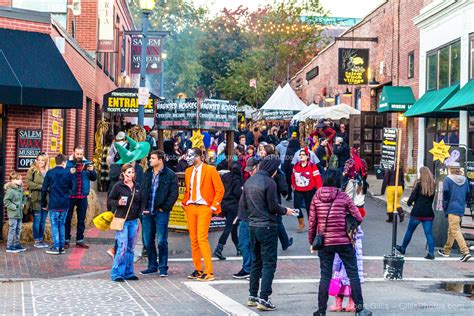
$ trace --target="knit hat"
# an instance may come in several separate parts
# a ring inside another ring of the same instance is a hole
[[[271,176],[277,171],[281,163],[281,160],[275,155],[269,155],[262,160],[259,165],[259,170],[265,171]]]
[[[291,137],[293,138],[297,138],[297,132],[294,131],[294,133],[293,131]]]

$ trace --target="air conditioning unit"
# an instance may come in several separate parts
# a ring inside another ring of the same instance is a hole
[[[68,5],[68,8],[71,9],[74,16],[77,16],[81,15],[81,0],[73,0],[71,5]]]

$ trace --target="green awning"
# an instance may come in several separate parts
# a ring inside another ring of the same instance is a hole
[[[412,106],[416,101],[412,91],[411,87],[401,86],[384,86],[381,94],[379,103],[378,112],[404,112]]]
[[[469,81],[452,97],[451,97],[441,109],[444,110],[448,110],[466,108],[469,106],[474,106],[474,79]]]
[[[457,84],[452,86],[437,90],[428,91],[416,102],[413,105],[404,115],[407,117],[425,117],[436,116],[436,113],[443,113],[448,114],[453,111],[444,111],[440,109],[459,89],[459,84]]]

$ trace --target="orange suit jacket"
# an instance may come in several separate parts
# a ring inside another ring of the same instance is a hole
[[[218,172],[215,167],[203,163],[202,167],[202,171],[200,185],[200,191],[201,195],[210,207],[213,207],[217,210],[213,211],[215,214],[219,214],[221,211],[221,202],[223,198],[225,190],[220,176]],[[190,198],[190,190],[191,178],[193,171],[194,167],[192,166],[187,168],[185,172],[185,188],[184,197],[182,203],[183,206],[186,206],[186,204]]]

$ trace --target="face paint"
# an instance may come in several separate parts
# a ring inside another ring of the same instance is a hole
[[[186,160],[189,166],[193,165],[197,156],[193,150],[191,149],[190,149],[187,151]]]

